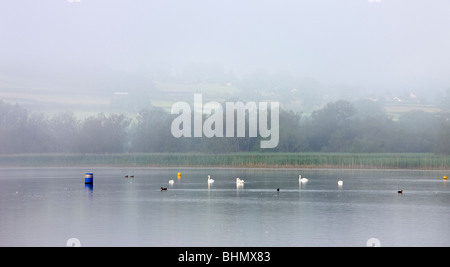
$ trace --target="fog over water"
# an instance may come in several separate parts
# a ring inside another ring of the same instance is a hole
[[[0,0],[0,226],[0,246],[65,246],[73,237],[81,241],[82,246],[317,246],[365,246],[371,240],[381,241],[382,246],[448,246],[450,210],[447,180],[450,150],[450,1],[443,0],[113,0]],[[95,173],[95,185],[84,185],[85,173]],[[343,169],[296,169],[300,167],[338,167]],[[212,168],[194,168],[205,165],[207,156]],[[368,166],[382,170],[355,170]],[[245,181],[245,186],[236,182],[237,177]],[[310,180],[302,184],[299,175]],[[147,168],[153,164],[165,168]],[[397,168],[406,170],[386,170],[382,168]],[[429,171],[411,169],[439,169]],[[208,175],[216,181],[211,184]]]

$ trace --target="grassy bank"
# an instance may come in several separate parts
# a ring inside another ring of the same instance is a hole
[[[430,154],[404,154],[400,153],[390,154],[362,154],[340,153],[247,153],[225,154],[184,154],[152,153],[150,154],[90,154],[86,155],[76,154],[34,154],[12,155],[0,155],[0,167],[61,167],[94,166],[117,167],[121,166],[152,167],[233,167],[274,168],[346,168],[355,169],[368,168],[391,169],[450,169],[450,156],[446,156]]]

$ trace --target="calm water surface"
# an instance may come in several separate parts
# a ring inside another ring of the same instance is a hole
[[[66,246],[68,238],[77,238],[83,246],[365,246],[369,238],[377,238],[383,246],[450,246],[450,186],[441,178],[449,173],[442,171],[343,170],[241,169],[172,169],[150,168],[55,168],[13,169],[0,169],[0,246]],[[84,172],[94,172],[94,187],[84,186]],[[236,176],[246,181],[242,188],[236,188]],[[310,180],[305,184],[299,185],[298,174]],[[208,187],[207,175],[216,181]],[[338,180],[343,180],[343,187],[337,185]],[[167,191],[161,192],[160,186],[167,187]],[[174,185],[169,185],[168,180],[174,180]],[[403,195],[398,195],[397,190],[403,190]],[[135,178],[123,178],[133,174]],[[176,178],[179,171],[182,178]]]

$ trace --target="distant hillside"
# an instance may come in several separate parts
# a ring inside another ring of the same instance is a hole
[[[440,112],[440,105],[430,96],[416,96],[413,92],[400,94],[386,93],[376,95],[367,93],[356,88],[341,86],[337,88],[319,83],[310,79],[295,79],[291,77],[269,76],[260,75],[235,79],[225,79],[221,82],[205,79],[206,80],[155,81],[128,88],[123,86],[117,86],[111,85],[111,89],[87,90],[61,90],[42,87],[31,87],[19,86],[10,82],[5,82],[5,78],[0,76],[0,99],[9,103],[18,103],[30,110],[48,113],[56,113],[69,110],[82,117],[103,112],[107,113],[111,112],[131,114],[137,114],[140,110],[152,107],[161,107],[168,112],[174,102],[181,101],[193,102],[193,94],[202,93],[204,103],[211,101],[223,102],[228,101],[278,101],[283,109],[302,113],[306,115],[323,107],[328,103],[342,99],[352,102],[363,99],[369,100],[383,106],[386,112],[397,118],[400,114],[414,110],[421,110],[427,112]]]

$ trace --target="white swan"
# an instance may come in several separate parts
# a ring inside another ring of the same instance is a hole
[[[169,184],[172,185],[174,184],[174,180],[169,180]]]
[[[208,183],[214,183],[214,179],[212,179],[211,180],[210,175],[208,175]]]
[[[343,181],[341,180],[338,181],[338,186],[343,186]]]
[[[302,178],[300,174],[299,177],[299,181],[300,183],[304,183],[308,182],[308,179],[306,178]]]
[[[236,184],[239,185],[243,185],[244,184],[244,180],[239,179],[241,178],[236,178]]]

